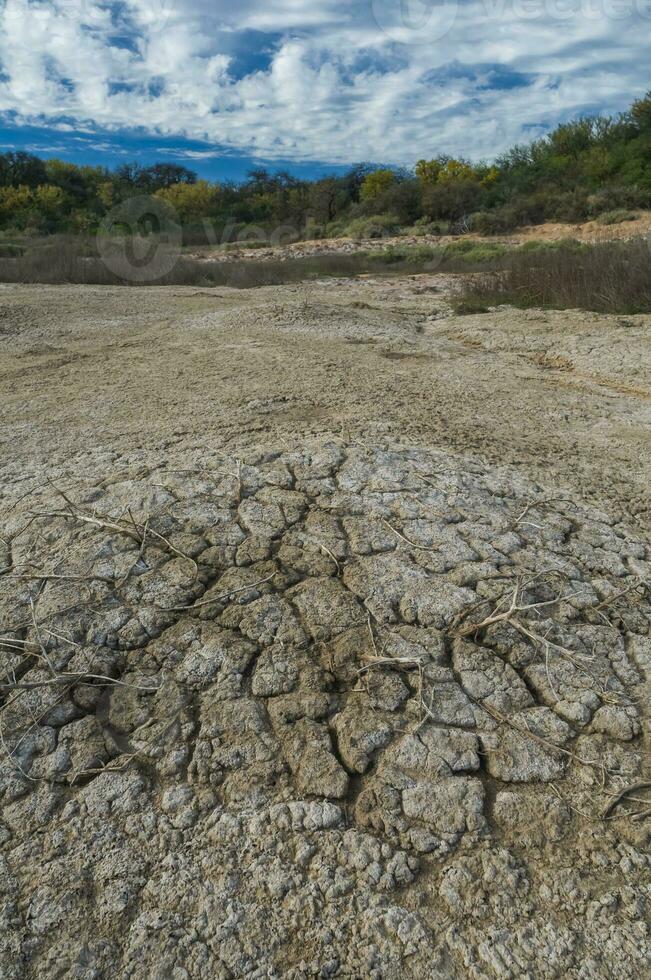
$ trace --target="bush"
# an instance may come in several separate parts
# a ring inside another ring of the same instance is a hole
[[[590,215],[597,216],[601,214],[619,210],[645,209],[651,207],[651,192],[635,186],[610,186],[599,191],[588,198],[588,206]]]
[[[446,260],[457,258],[468,264],[482,264],[500,259],[509,253],[509,247],[499,244],[481,243],[471,240],[463,240],[447,245],[444,252]]]
[[[423,209],[426,215],[433,220],[440,219],[454,222],[477,210],[482,194],[482,188],[479,182],[474,180],[451,180],[445,182],[426,186],[423,191]]]
[[[453,242],[446,246],[446,253],[449,255],[464,255],[477,247],[477,242],[470,238],[466,239],[463,239]]]
[[[316,221],[313,217],[309,217],[305,223],[304,236],[306,241],[319,240],[327,237],[327,230],[325,225]]]
[[[391,214],[380,214],[375,216],[357,218],[348,224],[346,231],[346,236],[356,239],[378,239],[398,234],[402,228],[398,216]]]
[[[453,299],[452,306],[454,311],[457,315],[462,316],[485,314],[490,312],[489,308],[484,303],[474,300],[457,299]]]
[[[525,255],[530,254],[546,253],[561,250],[581,251],[587,249],[589,246],[575,239],[569,238],[554,240],[532,240],[525,243],[518,247],[518,252]]]
[[[515,209],[506,207],[496,209],[492,211],[482,211],[474,213],[471,217],[471,227],[473,231],[486,236],[503,234],[513,230],[517,225],[517,217]]]
[[[597,222],[602,225],[613,225],[631,221],[635,221],[638,217],[637,213],[620,209],[602,213],[596,219]]]
[[[217,250],[227,254],[234,253],[238,253],[244,249],[251,250],[268,249],[270,246],[268,241],[245,241],[241,242],[229,242],[219,245]]]
[[[426,217],[417,220],[412,227],[403,230],[405,234],[411,234],[417,236],[439,236],[449,234],[449,223],[443,220],[435,222]]]
[[[584,192],[579,190],[554,195],[552,199],[547,202],[545,213],[547,218],[558,222],[575,224],[585,221],[589,216],[589,210],[588,197]]]
[[[471,217],[472,230],[485,235],[506,234],[522,226],[539,224],[545,221],[549,211],[549,203],[543,195],[539,194],[531,197],[522,196],[514,198],[509,204],[489,210],[484,210],[474,213]]]
[[[18,257],[22,255],[24,251],[24,248],[18,245],[10,243],[0,243],[0,258],[5,258]]]
[[[409,225],[422,215],[421,187],[416,180],[404,180],[393,184],[378,196],[370,201],[364,203],[360,206],[362,215],[388,214],[396,217],[400,225]]]

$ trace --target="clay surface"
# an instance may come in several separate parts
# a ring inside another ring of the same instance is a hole
[[[436,277],[229,294],[184,290],[6,289],[2,323],[3,435],[0,572],[2,682],[0,776],[0,975],[4,977],[355,977],[398,978],[641,977],[648,966],[649,808],[648,684],[651,667],[647,423],[646,320],[502,311],[475,318],[452,318]],[[572,360],[572,370],[541,361],[552,356]]]

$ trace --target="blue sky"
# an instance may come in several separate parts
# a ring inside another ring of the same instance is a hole
[[[292,159],[255,157],[249,154],[234,152],[228,146],[208,145],[204,142],[179,138],[167,138],[148,133],[146,129],[134,130],[126,128],[113,131],[80,132],[72,126],[65,130],[17,123],[9,113],[0,122],[0,152],[11,150],[25,150],[45,158],[57,157],[80,165],[105,166],[112,169],[126,162],[137,161],[142,165],[149,165],[163,160],[181,163],[207,180],[240,182],[252,168],[265,167],[271,171],[286,170],[295,176],[312,179],[332,174],[343,174],[348,168],[346,164],[315,160],[296,161]]]
[[[543,133],[559,122],[586,112],[618,112],[651,87],[649,76],[644,76],[651,19],[651,0],[273,0],[118,0],[6,0],[0,12],[0,143],[3,148],[25,148],[42,155],[110,166],[129,160],[174,159],[213,179],[241,179],[252,164],[288,169],[299,175],[316,176],[365,160],[412,166],[417,159],[443,153],[489,159],[515,143]]]

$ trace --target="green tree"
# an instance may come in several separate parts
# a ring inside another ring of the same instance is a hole
[[[647,132],[651,132],[651,91],[643,98],[635,101],[632,106],[630,111],[630,115],[637,127],[641,130]]]
[[[12,151],[0,155],[0,186],[6,186],[19,187],[24,186],[32,188],[47,182],[47,175],[45,165],[41,159],[24,151]]]

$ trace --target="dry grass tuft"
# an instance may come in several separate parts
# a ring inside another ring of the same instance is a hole
[[[533,307],[564,309],[582,309],[605,313],[634,314],[651,312],[651,246],[646,239],[625,242],[611,242],[589,245],[568,242],[560,247],[532,250],[516,249],[504,259],[504,268],[475,277],[466,283],[459,297],[460,304],[492,306],[506,304],[522,308]]]

